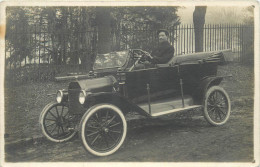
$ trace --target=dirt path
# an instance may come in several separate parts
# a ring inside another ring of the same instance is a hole
[[[216,162],[253,162],[253,112],[252,107],[245,106],[243,107],[234,109],[229,121],[224,126],[216,127],[210,126],[203,118],[175,120],[169,118],[149,120],[139,120],[131,121],[128,126],[128,132],[127,137],[122,147],[113,155],[105,157],[95,157],[85,151],[79,139],[77,138],[72,141],[64,143],[54,143],[46,141],[32,145],[26,145],[19,147],[12,147],[6,148],[6,161],[16,162],[26,161],[47,162],[52,161],[56,162],[61,161],[82,162],[88,162],[92,161],[96,162],[107,161],[111,162],[126,161],[148,162],[152,161],[177,162],[201,161]]]

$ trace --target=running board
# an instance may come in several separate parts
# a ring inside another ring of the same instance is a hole
[[[152,113],[151,115],[152,117],[156,117],[169,114],[175,113],[188,110],[199,108],[202,106],[200,105],[193,105],[191,106],[186,107],[182,108],[178,108],[166,111],[156,112],[158,113]]]

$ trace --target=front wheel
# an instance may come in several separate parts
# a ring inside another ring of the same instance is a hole
[[[124,116],[121,110],[117,107],[113,105],[109,104],[99,104],[90,108],[84,115],[81,120],[80,125],[80,132],[79,130],[81,140],[86,150],[92,154],[98,156],[105,156],[110,155],[117,151],[123,143],[125,139],[127,131],[127,124]]]
[[[71,130],[69,129],[72,123],[68,109],[67,105],[56,103],[57,102],[53,102],[48,104],[47,104],[42,111],[40,116],[40,120],[39,120],[44,136],[51,141],[56,142],[64,142],[69,140],[75,136],[76,132],[75,130]]]
[[[228,95],[224,89],[218,86],[213,86],[208,89],[204,98],[204,116],[205,118],[211,125],[218,126],[225,124],[228,120],[230,116],[231,110],[231,105],[230,100]]]

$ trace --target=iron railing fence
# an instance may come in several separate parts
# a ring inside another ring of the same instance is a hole
[[[5,52],[6,71],[11,70],[14,72],[6,72],[9,74],[22,69],[34,68],[34,70],[42,71],[44,64],[48,64],[53,65],[51,69],[55,70],[56,65],[58,70],[62,66],[64,66],[67,72],[87,72],[92,64],[95,56],[98,52],[97,46],[98,36],[98,32],[95,27],[94,29],[75,32],[48,32],[47,28],[43,28],[35,25],[35,27],[27,30],[11,33],[9,33],[7,29]],[[204,36],[203,43],[203,51],[216,51],[226,49],[231,49],[234,54],[233,61],[244,63],[249,61],[253,62],[254,49],[254,27],[252,26],[241,24],[205,24],[203,31]],[[111,31],[111,51],[116,51],[134,48],[139,48],[147,51],[151,51],[153,47],[157,45],[158,38],[157,37],[156,30],[152,30],[148,28],[137,29],[131,28],[125,29],[121,29]],[[195,52],[195,36],[193,24],[187,25],[178,25],[174,27],[167,28],[170,34],[169,40],[175,49],[175,55],[187,54]],[[79,66],[78,69],[74,67]]]

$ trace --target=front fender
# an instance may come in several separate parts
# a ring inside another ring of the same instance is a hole
[[[217,77],[209,77],[202,79],[198,87],[194,92],[193,95],[192,94],[195,104],[202,104],[203,98],[207,90],[212,86],[219,85],[223,79],[223,77],[219,76]]]
[[[89,108],[93,106],[94,105],[101,103],[107,103],[112,104],[120,108],[124,114],[126,114],[130,111],[136,111],[140,114],[146,116],[147,116],[147,113],[144,111],[140,110],[140,109],[137,105],[130,101],[125,97],[120,95],[120,94],[112,92],[101,92],[99,93],[95,93],[88,96],[84,105],[84,108]]]

